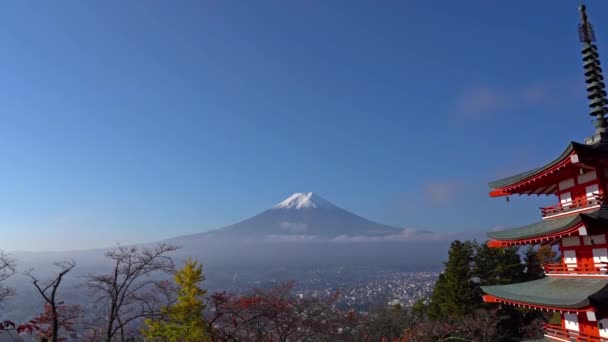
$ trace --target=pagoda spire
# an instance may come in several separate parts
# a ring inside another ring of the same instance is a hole
[[[605,142],[608,137],[604,136],[608,129],[608,124],[604,115],[608,113],[606,106],[608,104],[607,93],[606,93],[604,80],[597,47],[594,43],[595,41],[595,34],[592,26],[588,19],[586,11],[586,7],[583,3],[579,8],[581,16],[581,22],[579,25],[579,36],[580,40],[583,44],[582,50],[585,81],[587,85],[587,97],[589,101],[590,115],[596,117],[594,124],[596,128],[596,133],[592,138],[588,139],[588,143]]]

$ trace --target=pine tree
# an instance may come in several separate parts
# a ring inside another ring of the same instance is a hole
[[[524,257],[524,262],[526,271],[525,272],[526,280],[533,280],[541,278],[544,276],[543,268],[537,255],[537,252],[531,244],[526,251]]]
[[[201,282],[205,279],[203,274],[202,267],[198,262],[191,260],[187,260],[183,268],[177,271],[174,277],[174,280],[178,288],[177,293],[177,299],[176,303],[163,309],[163,313],[166,318],[165,320],[145,320],[146,327],[141,331],[145,337],[154,341],[185,342],[194,342],[207,341],[208,339],[205,328],[206,324],[203,316],[205,291],[199,287]]]
[[[470,267],[473,255],[473,245],[469,242],[463,243],[457,240],[452,243],[449,251],[449,255],[445,270],[440,276],[435,286],[431,299],[431,304],[429,310],[430,317],[436,319],[440,319],[445,317],[460,318],[470,313],[478,306],[480,301],[475,292],[476,285],[472,280],[471,268]]]
[[[478,281],[481,286],[490,285],[502,285],[520,282],[525,280],[524,273],[524,266],[521,262],[517,247],[497,248],[491,248],[484,244],[475,244],[476,253],[474,259],[474,266],[472,272],[474,277],[478,278]]]

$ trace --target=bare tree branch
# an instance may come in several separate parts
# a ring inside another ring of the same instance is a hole
[[[7,255],[4,251],[0,250],[0,304],[7,299],[6,298],[14,294],[14,290],[11,288],[3,286],[1,282],[4,281],[16,273],[16,268],[14,260]]]
[[[175,268],[173,261],[167,254],[176,250],[177,247],[166,244],[160,244],[150,249],[139,249],[135,247],[124,247],[120,246],[106,253],[105,257],[113,261],[112,271],[106,274],[88,276],[88,286],[93,291],[96,301],[103,306],[103,312],[105,320],[103,331],[103,340],[109,342],[119,337],[121,341],[125,341],[125,329],[131,323],[143,318],[151,318],[160,315],[160,308],[169,303],[167,286],[169,286],[167,282],[154,277],[163,274],[170,274],[174,272]]]
[[[50,307],[52,324],[51,325],[51,334],[52,332],[51,341],[53,342],[57,342],[59,338],[60,320],[58,308],[62,303],[57,300],[57,291],[65,275],[71,271],[76,265],[75,261],[71,260],[70,261],[58,262],[54,263],[55,266],[59,268],[59,272],[52,281],[51,281],[46,285],[41,285],[39,280],[33,273],[33,268],[24,273],[31,278],[33,284],[37,291],[44,300],[46,304]]]

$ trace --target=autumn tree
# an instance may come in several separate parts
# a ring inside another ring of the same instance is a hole
[[[206,325],[203,315],[203,311],[205,307],[204,303],[206,291],[199,287],[205,278],[203,274],[202,265],[195,261],[188,259],[182,269],[178,270],[174,276],[174,280],[177,286],[177,299],[175,303],[165,307],[161,311],[162,317],[155,319],[150,318],[145,320],[146,327],[142,330],[142,334],[147,338],[151,340],[174,342],[200,342],[208,340],[205,329]]]
[[[324,298],[295,298],[291,293],[294,283],[285,283],[266,289],[257,289],[251,294],[243,296],[235,296],[224,292],[211,295],[208,302],[210,314],[208,321],[208,331],[213,341],[277,341],[281,342],[290,341],[355,341],[360,328],[360,317],[353,311],[343,312],[333,308],[339,294]]]
[[[92,291],[97,304],[101,306],[103,317],[104,327],[93,327],[96,333],[101,329],[100,339],[110,342],[118,337],[122,342],[126,340],[129,326],[139,320],[147,318],[155,318],[160,316],[161,308],[169,304],[171,300],[170,286],[168,282],[161,279],[162,275],[174,273],[174,264],[168,254],[178,248],[167,244],[160,244],[153,248],[119,247],[107,252],[105,256],[112,262],[113,267],[109,273],[98,275],[89,275],[88,280],[88,286]]]
[[[14,294],[14,290],[11,288],[3,286],[2,282],[6,280],[10,277],[15,274],[16,268],[14,260],[7,255],[4,251],[0,250],[0,304],[8,297]]]
[[[464,341],[491,342],[514,341],[514,339],[502,332],[497,325],[495,310],[489,310],[479,309],[463,317],[458,318],[452,317],[447,317],[441,320],[422,320],[405,331],[403,337],[397,341],[404,342],[426,342],[449,341]]]
[[[404,333],[414,325],[414,321],[412,313],[405,308],[399,305],[395,305],[387,308],[386,307],[365,322],[363,332],[358,334],[372,341],[382,341],[382,339],[386,339],[386,341],[397,341],[403,337],[404,337]]]
[[[60,341],[59,331],[63,327],[60,323],[61,319],[59,310],[63,302],[58,300],[58,290],[64,278],[77,264],[73,261],[66,261],[55,263],[55,266],[59,268],[59,271],[53,280],[46,283],[47,284],[42,284],[38,278],[33,274],[33,270],[26,271],[26,275],[30,277],[35,288],[44,301],[45,305],[45,311],[47,310],[46,306],[48,306],[48,319],[49,329],[47,333],[48,337],[52,342],[56,342]]]
[[[551,263],[556,262],[557,254],[550,245],[542,245],[537,249],[531,245],[526,251],[524,257],[524,263],[526,270],[525,274],[527,280],[533,280],[538,279],[544,277],[544,265]]]
[[[55,333],[53,330],[53,323],[56,316],[58,317],[58,327],[65,333],[63,334],[75,339],[78,335],[76,332],[76,321],[82,314],[82,308],[78,305],[68,305],[60,301],[57,305],[55,314],[51,305],[47,303],[45,304],[43,312],[30,321],[36,323],[35,332],[40,340],[54,340]],[[57,341],[61,342],[67,340],[67,338],[63,336],[58,336]]]

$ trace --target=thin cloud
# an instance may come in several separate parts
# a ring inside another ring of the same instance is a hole
[[[452,202],[457,198],[458,194],[462,188],[461,184],[457,182],[447,181],[441,181],[437,182],[433,182],[425,184],[423,188],[424,196],[430,203],[435,204],[443,204],[447,203]]]
[[[497,225],[493,227],[492,227],[490,231],[493,232],[501,231],[507,229],[507,227],[503,225]]]
[[[286,231],[286,232],[293,233],[305,233],[308,229],[308,225],[303,223],[293,222],[284,221],[280,223],[281,230],[282,229]]]
[[[511,109],[516,106],[524,105],[529,106],[554,105],[568,100],[574,98],[579,95],[583,85],[578,82],[568,81],[559,80],[555,81],[546,81],[530,83],[514,89],[506,89],[489,85],[485,85],[470,87],[461,92],[457,98],[455,104],[456,112],[460,118],[469,119],[479,119],[498,112],[502,110]]]
[[[332,242],[341,243],[352,243],[375,242],[400,242],[423,241],[451,241],[457,239],[461,239],[466,240],[471,238],[472,233],[439,233],[435,232],[421,231],[411,228],[407,228],[399,233],[383,236],[368,236],[356,235],[358,236],[342,235],[331,240]]]
[[[283,235],[274,234],[272,235],[267,235],[265,239],[269,242],[308,242],[317,241],[318,239],[316,236],[312,235],[291,235],[287,234]]]
[[[457,107],[459,113],[466,117],[475,118],[489,112],[494,112],[501,108],[507,101],[508,97],[505,93],[487,86],[481,86],[467,89],[461,94],[458,100]]]

